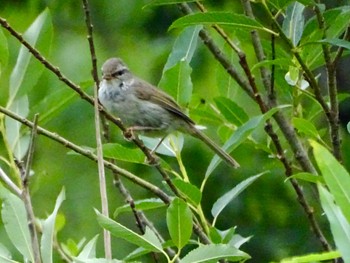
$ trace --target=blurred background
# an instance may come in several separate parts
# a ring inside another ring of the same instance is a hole
[[[288,256],[320,251],[321,247],[311,231],[305,214],[296,200],[296,196],[289,183],[285,181],[283,166],[248,141],[235,150],[233,154],[243,168],[235,171],[222,164],[212,175],[204,192],[203,200],[206,216],[211,219],[210,208],[217,198],[244,179],[266,170],[271,170],[251,186],[225,210],[219,219],[217,227],[224,230],[231,226],[237,226],[237,233],[243,236],[252,236],[251,240],[241,248],[254,258],[248,262],[266,262],[283,258]],[[135,0],[121,0],[117,1],[103,0],[89,0],[90,4],[99,69],[106,58],[116,56],[121,57],[135,74],[156,85],[161,77],[163,67],[180,30],[167,31],[173,21],[182,15],[176,7],[170,6],[143,8],[147,1]],[[52,211],[57,196],[62,188],[65,187],[67,200],[63,203],[61,211],[66,221],[64,228],[59,234],[59,240],[66,243],[70,240],[77,242],[85,238],[89,240],[102,232],[96,221],[93,208],[100,209],[98,177],[96,164],[80,156],[72,154],[60,145],[41,136],[38,139],[33,167],[35,174],[31,179],[32,199],[36,216],[44,218]],[[81,1],[37,0],[0,0],[0,15],[4,18],[19,32],[23,32],[46,7],[51,11],[54,33],[48,60],[59,67],[63,74],[74,82],[83,86],[92,95],[91,63],[83,12]],[[91,147],[95,147],[93,108],[74,94],[74,99],[48,120],[44,127],[59,134],[77,144]],[[218,65],[200,42],[192,63],[194,92],[193,101],[190,106],[195,107],[202,102],[209,104],[216,93]],[[198,164],[209,163],[213,154],[197,140],[185,136],[185,145],[183,151],[183,159],[192,182],[200,186],[207,166]],[[51,73],[45,69],[35,88],[29,94],[31,117],[36,113],[35,109],[50,110],[41,107],[48,94],[69,89]],[[7,67],[2,69],[0,84],[0,104],[5,106],[8,96],[8,84],[10,74],[15,64],[20,44],[5,31],[9,43],[10,59]],[[163,188],[160,176],[154,169],[146,166],[121,163],[120,165],[147,180]],[[204,3],[209,10],[241,11],[240,1],[220,0],[209,0]],[[113,186],[112,177],[108,172],[107,180],[111,213],[125,201]],[[129,247],[123,240],[115,240],[113,249],[115,257],[120,259],[136,247]],[[160,229],[165,230],[165,208],[146,213]],[[250,113],[258,113],[257,108],[249,106],[251,102],[241,91],[237,91],[237,103]],[[123,180],[136,199],[154,197],[144,190]],[[217,140],[218,136],[214,122],[204,121],[194,114],[193,118],[200,123],[207,126],[209,135]],[[349,70],[343,70],[339,75],[342,91],[349,91]],[[327,222],[320,214],[319,207],[315,201],[315,213],[330,240]],[[129,214],[123,214],[117,220],[133,229],[137,229]],[[349,105],[345,102],[342,106],[342,122],[346,125],[349,120]],[[122,144],[127,145],[117,128],[112,130],[113,137]],[[344,149],[349,147],[349,136],[344,128],[343,133]],[[0,224],[0,241],[9,244],[3,228]],[[256,137],[267,138],[262,127],[254,133]],[[306,187],[310,202],[316,199],[316,195]],[[347,1],[328,1],[327,5],[343,5]],[[349,151],[344,150],[345,165],[349,163]],[[175,160],[165,157],[176,171],[177,167]],[[349,64],[344,60],[344,69],[349,69]],[[248,46],[245,50],[249,55],[252,49]],[[101,248],[97,256],[103,256]]]

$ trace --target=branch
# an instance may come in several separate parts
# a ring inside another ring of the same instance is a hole
[[[336,66],[333,62],[331,56],[330,46],[326,43],[322,43],[322,47],[325,64],[326,68],[327,76],[328,91],[330,100],[330,110],[328,118],[330,127],[330,133],[333,150],[333,153],[337,160],[341,162],[342,161],[341,150],[341,143],[339,129],[339,107],[337,95],[336,74]],[[314,8],[319,26],[323,33],[322,39],[327,39],[325,21],[321,11],[318,5],[315,5]]]
[[[34,152],[36,136],[37,136],[38,114],[35,114],[34,119],[30,141],[27,159],[26,166],[23,170],[23,167],[19,167],[21,172],[21,179],[22,185],[23,191],[22,189],[21,197],[23,201],[27,215],[28,226],[31,238],[31,242],[33,251],[34,261],[36,263],[42,263],[40,252],[37,232],[35,226],[35,217],[31,200],[30,192],[29,191],[28,178],[31,168]],[[21,162],[17,164],[21,166]]]
[[[85,16],[85,20],[88,33],[87,37],[92,61],[92,71],[91,73],[95,83],[94,88],[94,112],[96,144],[97,158],[98,169],[100,190],[102,213],[104,216],[109,217],[108,202],[107,190],[106,183],[105,173],[103,161],[103,155],[100,124],[99,111],[98,92],[99,82],[96,63],[97,62],[93,38],[93,27],[90,16],[90,12],[88,4],[88,0],[83,0],[83,7]],[[104,243],[105,257],[108,261],[112,259],[111,236],[110,232],[104,229]]]

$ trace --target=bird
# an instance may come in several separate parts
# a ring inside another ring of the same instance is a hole
[[[112,115],[120,118],[129,131],[138,132],[151,137],[159,137],[163,139],[169,134],[175,131],[179,131],[190,135],[201,140],[220,157],[230,165],[235,168],[239,167],[238,162],[222,149],[198,128],[193,120],[182,111],[180,107],[172,97],[163,91],[148,82],[133,75],[125,63],[119,58],[114,57],[105,61],[102,67],[102,81],[100,82],[98,94],[99,100],[103,107]]]

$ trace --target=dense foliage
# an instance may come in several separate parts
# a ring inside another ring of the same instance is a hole
[[[278,261],[289,262],[318,262],[324,260],[350,262],[350,201],[349,153],[348,84],[350,80],[348,70],[350,6],[344,1],[289,0],[231,1],[131,0],[51,1],[28,0],[24,1],[1,1],[0,6],[0,198],[2,204],[0,222],[0,262],[215,262],[219,260],[258,262]],[[156,85],[171,95],[196,123],[207,128],[204,132],[219,144],[240,163],[240,168],[234,169],[215,156],[206,145],[188,135],[173,133],[155,153],[149,152],[158,140],[142,136],[128,141],[121,135],[125,128],[121,122],[101,109],[100,120],[95,121],[94,97],[102,63],[109,57],[122,57],[134,74]],[[103,150],[108,201],[103,198],[104,182],[100,154]],[[110,260],[108,234],[103,229],[111,231],[112,261]],[[96,133],[96,123],[101,123],[101,131]],[[99,149],[99,133],[104,144]]]

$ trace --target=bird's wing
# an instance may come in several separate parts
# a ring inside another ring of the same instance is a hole
[[[136,95],[139,99],[146,100],[159,105],[167,110],[172,113],[183,119],[187,122],[191,124],[194,124],[193,120],[188,117],[187,115],[182,112],[180,107],[171,96],[162,91],[150,84],[144,81],[140,80],[139,79],[135,86]]]

